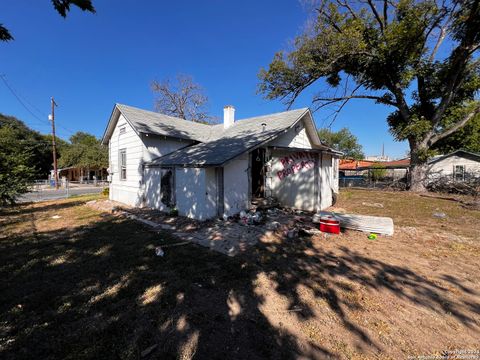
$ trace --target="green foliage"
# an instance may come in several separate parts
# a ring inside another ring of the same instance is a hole
[[[108,167],[108,149],[101,144],[101,141],[94,136],[84,132],[78,132],[70,137],[70,144],[65,145],[60,154],[61,156],[58,163],[60,168],[67,167],[78,167],[96,169],[104,168]]]
[[[19,149],[29,154],[29,158],[27,165],[33,169],[34,176],[37,178],[46,178],[52,167],[52,153],[51,136],[44,135],[27,127],[23,122],[13,117],[0,114],[0,128],[4,132],[3,139],[4,143],[11,147],[12,151],[16,151]],[[56,138],[57,146],[60,149],[67,143],[60,138]]]
[[[109,195],[109,187],[105,187],[104,189],[103,187],[102,194],[102,195],[107,196]]]
[[[350,132],[347,128],[343,128],[336,132],[332,131],[328,129],[320,129],[318,132],[321,141],[328,146],[340,151],[344,153],[344,158],[363,159],[364,155],[362,145],[359,144],[357,137]]]
[[[33,160],[38,149],[35,140],[35,134],[31,131],[20,121],[12,117],[7,117],[0,114],[0,206],[13,203],[19,195],[28,191],[28,184],[35,178],[36,172]]]
[[[83,11],[88,11],[95,14],[95,9],[93,6],[92,0],[51,0],[52,4],[54,8],[61,16],[65,18],[67,14],[71,9],[71,4],[79,8]],[[10,34],[9,30],[0,24],[0,41],[8,41],[13,40],[13,36]]]
[[[477,153],[480,153],[480,115],[477,115],[463,128],[436,143],[433,148],[438,153],[445,154],[461,149]],[[444,120],[447,122],[455,122],[458,116],[463,116],[460,114],[466,110],[464,108],[463,111],[459,113],[449,115],[453,118],[448,117]]]
[[[339,110],[350,99],[367,99],[396,108],[387,119],[392,135],[398,140],[407,140],[410,145],[413,167],[425,162],[434,145],[464,126],[480,111],[480,103],[476,97],[480,88],[480,61],[476,56],[480,48],[480,2],[476,0],[441,2],[430,0],[399,0],[380,2],[327,1],[320,3],[315,9],[316,17],[312,26],[303,34],[295,38],[292,51],[276,53],[268,69],[261,69],[259,74],[260,82],[258,90],[268,99],[280,99],[290,106],[305,89],[320,84],[330,85],[333,95],[328,96],[328,90],[317,91],[312,101],[319,109],[337,103]],[[444,39],[447,44],[439,51]]]
[[[370,174],[371,178],[373,181],[377,181],[382,179],[386,176],[387,172],[386,167],[379,163],[375,163],[377,164],[372,165],[372,170],[370,170]]]

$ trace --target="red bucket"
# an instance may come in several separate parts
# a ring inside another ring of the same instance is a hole
[[[338,219],[333,216],[330,215],[320,216],[320,231],[328,233],[339,234],[340,232],[340,224]]]

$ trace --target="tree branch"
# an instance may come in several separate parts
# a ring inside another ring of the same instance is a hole
[[[376,19],[379,24],[382,34],[384,33],[384,28],[385,26],[372,0],[367,0],[368,3]]]
[[[381,97],[368,95],[351,95],[347,96],[339,97],[324,98],[316,97],[311,101],[316,102],[324,101],[327,103],[322,104],[317,108],[321,108],[329,105],[334,103],[352,99],[368,99],[375,100],[381,103],[388,105],[397,107],[398,104]]]
[[[465,116],[461,121],[457,123],[453,126],[438,134],[431,137],[426,143],[430,146],[434,144],[440,140],[447,137],[463,127],[475,116],[479,114],[480,114],[480,105],[478,105],[475,110],[474,110]]]

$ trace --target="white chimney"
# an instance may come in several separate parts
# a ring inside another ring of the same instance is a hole
[[[224,129],[226,129],[233,125],[235,121],[234,117],[235,109],[232,105],[226,105],[224,108]]]

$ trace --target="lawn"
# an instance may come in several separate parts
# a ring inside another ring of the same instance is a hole
[[[163,359],[258,359],[271,358],[394,359],[423,355],[439,355],[447,351],[480,349],[480,211],[464,209],[459,202],[421,197],[413,194],[349,190],[341,193],[337,207],[350,212],[393,217],[396,227],[394,236],[369,240],[364,233],[349,231],[337,236],[325,236],[285,239],[281,236],[268,236],[246,254],[231,258],[192,244],[165,248],[165,257],[155,257],[155,246],[179,242],[167,232],[157,232],[125,218],[96,211],[83,204],[94,197],[82,197],[20,206],[0,211],[0,359],[158,358]],[[445,212],[446,218],[433,217],[436,212]],[[383,208],[371,207],[370,203],[381,203]]]

